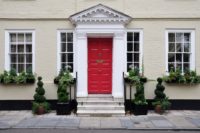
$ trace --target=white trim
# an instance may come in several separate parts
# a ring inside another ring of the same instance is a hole
[[[76,62],[75,55],[75,42],[74,44],[75,41],[74,30],[68,29],[58,29],[57,32],[57,74],[59,74],[61,67],[61,58],[60,54],[61,48],[60,44],[61,42],[60,37],[61,39],[61,33],[65,32],[63,33],[70,33],[68,32],[73,33],[73,72],[71,73],[74,78],[76,74],[75,73],[76,68],[74,67],[76,66],[75,63]]]
[[[9,41],[10,37],[9,36],[10,33],[31,33],[32,35],[32,71],[34,74],[35,70],[35,30],[33,29],[21,29],[23,30],[17,29],[13,29],[9,30],[11,29],[6,29],[5,32],[5,66],[4,64],[5,70],[9,71],[10,69],[10,64],[9,49],[10,51],[9,46],[10,48]]]
[[[190,70],[195,70],[195,29],[185,29],[187,28],[181,29],[173,29],[169,28],[171,29],[166,29],[165,32],[165,68],[167,76],[169,74],[168,69],[168,51],[169,53],[168,48],[168,33],[172,32],[176,33],[180,32],[181,33],[187,32],[191,34],[191,50],[190,65]]]
[[[126,61],[125,66],[125,72],[129,71],[127,69],[127,33],[130,32],[134,32],[132,33],[137,32],[139,32],[140,36],[139,40],[140,38],[139,43],[140,43],[139,47],[140,45],[139,50],[140,54],[139,59],[140,67],[139,65],[140,73],[142,73],[142,69],[145,69],[141,67],[143,67],[143,29],[127,29],[126,32],[126,37],[125,44],[126,42],[125,47],[125,56],[126,54],[125,59],[125,63]]]

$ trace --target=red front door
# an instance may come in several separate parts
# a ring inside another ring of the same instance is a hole
[[[88,93],[91,94],[111,94],[112,86],[112,38],[88,38]]]

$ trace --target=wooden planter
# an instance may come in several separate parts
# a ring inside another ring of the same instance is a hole
[[[136,105],[135,103],[134,110],[133,111],[134,115],[147,115],[148,109],[148,105]]]
[[[56,108],[57,115],[69,115],[71,112],[71,107],[69,102],[67,103],[57,103]]]

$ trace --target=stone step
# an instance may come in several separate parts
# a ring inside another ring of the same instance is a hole
[[[77,106],[78,110],[124,110],[124,106],[122,105],[81,105],[83,106],[79,105],[78,104],[78,108]]]
[[[111,98],[114,97],[110,94],[89,94],[88,97],[91,98]]]
[[[78,105],[124,105],[124,103],[123,102],[115,101],[103,100],[97,101],[99,100],[89,100],[85,101],[78,101]]]
[[[101,117],[105,117],[120,116],[125,116],[125,111],[123,110],[78,110],[77,113],[78,116],[86,116]]]

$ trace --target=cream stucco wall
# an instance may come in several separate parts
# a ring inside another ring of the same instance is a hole
[[[31,29],[35,30],[35,71],[37,76],[42,76],[45,84],[44,86],[46,90],[46,95],[48,99],[56,99],[56,87],[53,83],[53,79],[57,73],[57,69],[56,65],[57,61],[57,29],[74,29],[73,25],[66,19],[72,14],[100,3],[127,14],[133,17],[133,21],[126,27],[130,29],[142,29],[143,33],[143,52],[144,74],[150,79],[155,80],[156,78],[165,74],[165,29],[195,29],[195,52],[196,60],[195,64],[197,72],[200,73],[200,28],[200,0],[124,0],[0,0],[0,73],[2,73],[4,69],[5,47],[5,30],[12,29]],[[0,85],[0,100],[23,99],[32,99],[36,86],[32,85],[24,86],[20,86]],[[172,99],[200,99],[200,85],[190,86],[170,85],[166,85],[166,94]],[[145,93],[148,99],[154,98],[154,91],[156,83],[155,81],[151,81],[145,84]]]
[[[35,29],[35,54],[35,71],[37,76],[42,76],[45,84],[44,86],[46,90],[46,95],[48,99],[56,99],[56,92],[57,88],[53,83],[53,78],[57,75],[57,70],[56,66],[57,60],[56,54],[57,50],[57,29],[74,29],[70,22],[64,20],[50,21],[41,21],[37,20],[33,21],[23,21],[17,20],[15,21],[0,21],[0,72],[3,72],[4,68],[4,59],[5,55],[4,51],[5,45],[5,30],[10,29]],[[150,79],[155,80],[156,78],[165,74],[165,30],[169,28],[182,29],[195,29],[196,55],[196,69],[199,74],[200,72],[200,61],[198,57],[200,57],[200,51],[199,53],[200,45],[200,21],[196,20],[169,20],[161,19],[157,20],[153,19],[136,19],[126,27],[129,29],[143,29],[143,52],[144,74]],[[35,85],[21,86],[0,85],[0,100],[11,99],[32,99],[35,89]],[[189,86],[171,85],[166,85],[166,94],[172,99],[200,99],[200,85]],[[154,90],[156,85],[156,81],[150,81],[145,84],[145,95],[150,99],[154,97]]]
[[[67,18],[71,15],[77,12],[95,5],[100,4],[98,3],[104,4],[129,15],[135,18],[178,18],[176,17],[183,18],[200,18],[200,0],[0,0],[0,18],[56,18]]]

